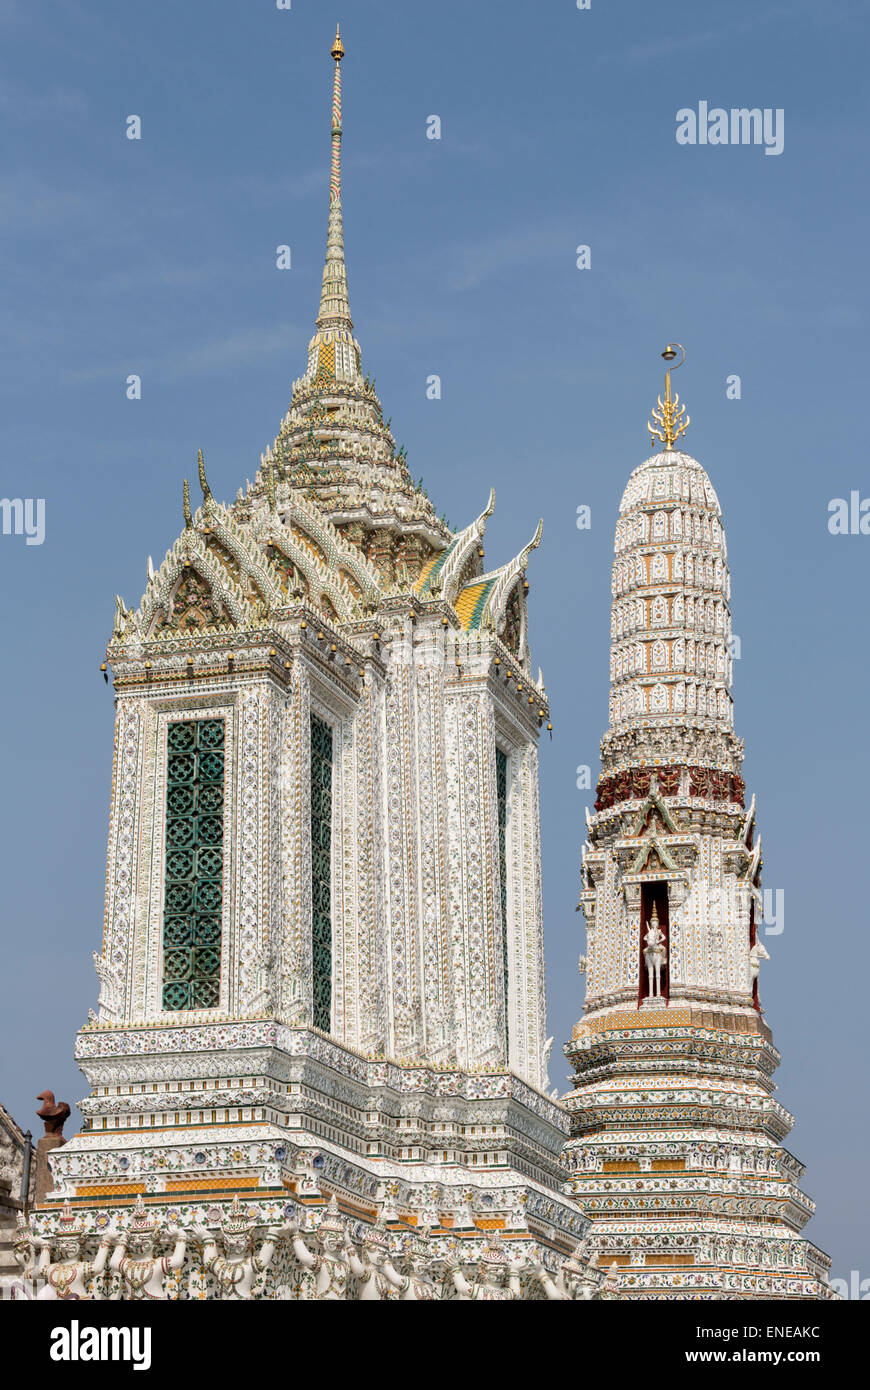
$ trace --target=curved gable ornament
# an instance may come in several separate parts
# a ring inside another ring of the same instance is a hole
[[[336,527],[313,508],[296,501],[289,503],[282,501],[267,512],[258,513],[252,521],[258,545],[272,549],[268,564],[281,589],[279,604],[286,604],[287,600],[307,596],[316,604],[325,596],[334,616],[343,621],[352,619],[358,610],[379,601],[381,590],[378,573],[353,546],[348,545]]]
[[[470,525],[460,532],[447,548],[425,571],[417,586],[417,592],[424,596],[439,596],[452,603],[467,583],[475,582],[476,576],[467,575],[468,562],[479,558],[476,553],[482,546],[487,519],[493,514],[495,503],[495,490],[491,489],[486,508]]]
[[[279,525],[274,528],[269,544],[273,552],[269,561],[270,567],[280,586],[279,607],[307,598],[316,606],[322,606],[325,600],[332,610],[330,617],[336,616],[341,621],[350,620],[356,600],[351,590],[341,582],[338,573],[316,557],[296,539],[291,531]]]
[[[209,512],[206,551],[216,550],[220,553],[215,558],[224,562],[232,581],[245,596],[248,604],[264,613],[283,602],[281,585],[258,544],[253,543],[250,535],[233,521],[224,508],[215,506]]]
[[[517,556],[494,575],[494,582],[488,592],[480,619],[480,626],[501,636],[510,625],[511,649],[522,663],[528,658],[527,632],[527,607],[525,599],[525,570],[532,551],[538,547],[542,538],[543,521],[540,520],[532,539]]]
[[[218,630],[246,626],[249,614],[249,607],[239,586],[229,581],[225,572],[205,553],[199,536],[187,529],[148,584],[140,608],[140,626],[147,637],[186,631]]]

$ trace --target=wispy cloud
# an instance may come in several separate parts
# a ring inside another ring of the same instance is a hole
[[[322,192],[328,187],[329,179],[328,166],[325,161],[321,167],[311,169],[300,174],[271,177],[255,175],[246,175],[232,181],[232,188],[235,193],[242,194],[259,201],[280,201],[286,199],[303,199]]]
[[[217,373],[231,369],[241,370],[278,355],[295,362],[307,342],[307,335],[287,324],[269,329],[252,328],[197,344],[184,346],[160,356],[151,355],[138,358],[135,362],[121,361],[106,362],[72,370],[65,375],[68,382],[81,383],[115,380],[121,383],[130,371],[153,380],[174,380],[192,375]]]
[[[650,63],[675,54],[694,50],[721,41],[723,34],[721,30],[681,35],[667,35],[649,42],[635,44],[627,50],[601,55],[600,62],[611,62]]]
[[[196,289],[220,279],[225,284],[232,278],[238,278],[239,267],[213,261],[173,266],[158,263],[150,267],[138,265],[133,269],[121,269],[110,271],[92,284],[91,292],[95,294],[117,295],[129,292],[136,293],[151,289]]]
[[[18,119],[28,123],[41,119],[84,114],[88,105],[83,92],[70,88],[35,89],[30,86],[13,82],[6,79],[0,79],[0,110],[7,121]]]
[[[69,225],[70,220],[93,219],[95,210],[92,198],[82,191],[59,188],[51,182],[25,171],[8,173],[0,183],[0,229],[32,230],[50,226]]]
[[[857,6],[850,0],[829,0],[821,7],[816,0],[792,0],[787,4],[775,4],[765,8],[756,6],[750,15],[725,21],[716,28],[693,33],[675,33],[656,36],[649,41],[633,43],[629,48],[600,53],[595,61],[600,64],[629,63],[640,65],[653,63],[677,54],[688,52],[723,42],[729,38],[751,32],[769,24],[787,24],[791,29],[796,22],[822,23],[829,28],[833,22],[848,26],[866,9],[862,2]]]
[[[547,227],[535,226],[494,235],[478,242],[444,250],[453,265],[448,275],[448,286],[451,290],[460,291],[476,287],[486,279],[518,265],[527,264],[557,255],[563,257],[571,250],[571,242],[563,224]]]

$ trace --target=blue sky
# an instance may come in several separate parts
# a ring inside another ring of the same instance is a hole
[[[0,535],[3,943],[1,1100],[27,1125],[46,1085],[73,1103],[86,1089],[72,1061],[72,1038],[97,994],[90,956],[101,937],[113,701],[99,674],[117,592],[138,603],[149,552],[157,563],[181,527],[181,480],[203,447],[214,493],[231,498],[276,432],[313,328],[326,233],[331,38],[340,17],[344,42],[344,211],[351,303],[363,355],[412,470],[454,525],[465,524],[498,489],[487,560],[509,559],[544,517],[544,542],[530,564],[533,661],[544,669],[556,731],[542,746],[544,878],[554,1085],[568,1075],[558,1050],[580,1012],[578,870],[585,811],[574,768],[596,764],[607,712],[609,576],[616,508],[628,473],[647,455],[645,420],[661,384],[660,350],[672,337],[685,344],[689,361],[674,380],[693,417],[686,445],[707,467],[723,505],[733,577],[736,718],[765,844],[765,887],[785,890],[785,931],[769,939],[761,993],[783,1060],[778,1098],[798,1116],[792,1144],[819,1212],[807,1233],[834,1256],[834,1275],[866,1269],[870,1236],[866,1198],[867,726],[869,536],[830,536],[828,500],[870,491],[865,416],[867,365],[866,9],[858,3],[604,4],[491,2],[364,0],[329,8],[304,0],[281,12],[271,0],[150,0],[150,4],[0,2],[1,495],[46,499],[45,544]],[[675,112],[702,102],[784,109],[785,150],[677,145]],[[275,247],[292,245],[293,271],[275,270]],[[142,401],[124,398],[127,374],[142,375]],[[143,140],[125,139],[125,118],[141,115]],[[443,399],[426,400],[428,374],[442,376]],[[741,375],[742,399],[726,400],[726,376]],[[441,116],[443,139],[425,140],[428,115]],[[592,507],[591,531],[575,528],[577,505]],[[574,268],[578,244],[591,246],[591,269]]]

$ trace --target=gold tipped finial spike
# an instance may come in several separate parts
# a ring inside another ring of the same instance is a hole
[[[340,36],[340,27],[337,23],[336,35],[334,43],[331,50],[331,55],[336,62],[340,62],[343,57],[345,51]]]
[[[686,357],[684,348],[678,343],[669,343],[661,355],[668,365],[665,375],[665,400],[658,396],[657,403],[651,413],[652,423],[646,424],[652,440],[659,440],[667,450],[673,448],[676,442],[688,429],[690,422],[685,406],[679,404],[679,395],[671,393],[671,370],[670,363],[676,358],[678,349],[682,355],[674,370],[685,363]]]
[[[183,482],[183,512],[186,529],[192,529],[193,524],[190,500],[189,484],[186,477]]]

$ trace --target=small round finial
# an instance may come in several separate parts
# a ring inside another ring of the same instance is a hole
[[[334,43],[331,50],[331,55],[336,62],[341,62],[345,52],[340,36],[339,25],[337,25],[336,35]]]

